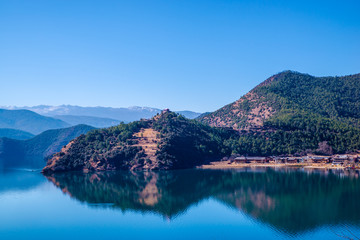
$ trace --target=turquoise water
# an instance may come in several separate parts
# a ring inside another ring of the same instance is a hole
[[[337,235],[360,236],[360,181],[358,172],[328,171],[312,171],[281,169],[277,170],[264,168],[226,171],[214,170],[188,170],[164,172],[116,172],[84,174],[80,173],[57,174],[45,177],[39,173],[22,170],[0,171],[0,239],[149,239],[318,239],[344,239]]]

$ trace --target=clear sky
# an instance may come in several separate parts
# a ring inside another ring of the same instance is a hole
[[[355,74],[360,72],[360,1],[332,0],[323,1],[309,0],[296,1],[286,0],[281,1],[181,0],[158,1],[154,0],[101,0],[97,1],[85,0],[0,0],[0,105],[32,106],[41,104],[54,105],[68,104],[84,106],[109,106],[113,107],[146,106],[176,110],[212,111],[234,101],[265,79],[283,70],[293,70],[319,76]]]

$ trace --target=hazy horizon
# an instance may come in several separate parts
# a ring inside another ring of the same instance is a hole
[[[339,76],[360,73],[360,48],[358,42],[360,38],[360,3],[356,1],[254,1],[150,1],[75,1],[67,2],[56,0],[50,2],[42,0],[30,1],[0,1],[0,78],[3,82],[0,92],[1,105],[19,106],[56,105],[103,106],[110,107],[147,106],[161,109],[188,110],[199,112],[213,111],[235,100],[272,75],[285,70],[292,70],[317,76]]]
[[[130,109],[134,108],[151,109],[157,109],[161,110],[165,109],[169,109],[172,111],[190,111],[195,112],[197,111],[194,111],[190,109],[179,109],[161,108],[149,106],[121,106],[117,107],[105,106],[97,105],[99,106],[85,106],[69,104],[54,105],[40,104],[39,105],[25,106],[27,105],[22,106],[8,105],[0,105],[0,109],[5,109],[14,110],[24,108],[29,108],[42,107],[40,106],[47,107],[55,107],[53,108],[62,107],[66,107],[70,106],[72,107],[91,108],[111,108],[115,109],[120,108]],[[203,113],[204,112],[196,112],[199,113]]]

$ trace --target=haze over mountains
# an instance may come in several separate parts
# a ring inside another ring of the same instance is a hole
[[[84,124],[92,126],[97,128],[101,128],[118,125],[121,121],[119,120],[112,119],[108,118],[104,118],[89,116],[85,116],[65,115],[55,115],[54,118],[59,119],[63,121],[72,125]]]
[[[157,114],[161,112],[161,109],[154,108],[148,107],[134,107],[122,108],[100,107],[85,107],[69,105],[52,106],[46,105],[38,105],[40,106],[26,107],[7,107],[5,106],[0,108],[13,109],[24,109],[32,111],[45,116],[58,117],[61,115],[80,116],[84,116],[102,118],[106,118],[108,119],[126,122],[130,122],[138,120],[142,118],[150,118]],[[202,113],[198,113],[190,111],[176,111],[188,118],[192,119],[197,117]],[[90,123],[82,122],[84,124],[88,124]]]
[[[73,139],[94,129],[93,127],[85,125],[78,125],[72,127],[60,129],[55,129],[46,131],[30,139],[24,140],[18,140],[6,138],[0,138],[0,166],[7,167],[17,167],[42,168],[46,163],[45,158],[61,150],[61,148]]]
[[[38,134],[44,131],[51,129],[57,129],[71,126],[70,124],[58,119],[53,118],[40,115],[34,112],[27,110],[10,110],[0,109],[0,128],[7,128],[20,130],[28,132],[32,134]]]
[[[23,131],[15,129],[3,128],[1,128],[0,131],[0,138],[4,137],[6,138],[10,138],[20,140],[24,140],[29,139],[35,136],[35,135],[28,132]]]
[[[103,128],[117,125],[121,122],[129,122],[152,117],[161,111],[160,109],[143,107],[118,108],[98,107],[83,107],[66,105],[58,106],[51,106],[39,105],[41,106],[29,107],[2,107],[8,109],[0,109],[0,138],[5,137],[22,140],[31,138],[35,135],[47,130],[56,129],[84,124],[98,128]],[[190,119],[198,117],[200,113],[189,111],[179,111],[179,113]]]

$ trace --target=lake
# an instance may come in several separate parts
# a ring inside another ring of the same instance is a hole
[[[45,177],[41,173],[24,170],[0,170],[0,239],[146,239],[343,239],[339,235],[351,237],[360,236],[360,183],[359,172],[292,169],[255,168],[255,169],[221,170],[185,170],[162,172],[107,172],[83,174],[78,172],[53,174]]]

